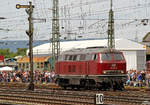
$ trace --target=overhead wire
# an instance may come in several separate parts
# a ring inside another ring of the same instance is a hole
[[[34,15],[36,15],[38,17],[37,15],[39,14],[39,17],[44,17],[50,20],[47,20],[47,23],[50,23],[52,18],[48,13],[49,10],[50,12],[49,8],[46,8],[45,5],[46,5],[45,2],[47,2],[43,0],[39,2],[34,0],[34,4],[37,6],[35,7],[41,7],[37,9],[37,8],[34,11]],[[23,18],[27,19],[28,15],[24,15],[26,14],[23,15],[13,16],[3,21],[1,21],[1,24],[5,24],[3,23],[7,22],[9,27],[13,26],[12,21],[10,20],[15,21],[15,25],[16,27],[22,25],[20,24],[24,24],[25,23],[21,23],[19,22],[24,20],[21,18]],[[122,12],[123,11],[128,11],[129,9],[136,10],[143,8],[149,8],[150,6],[150,4],[146,2],[141,5],[137,5],[137,4],[133,6],[127,6],[115,9],[114,8],[115,14],[118,14]],[[93,16],[97,16],[101,14],[108,14],[108,9],[104,10],[96,11],[95,12],[91,11],[89,11],[85,13],[86,15],[84,19],[85,20],[91,21],[98,20],[109,20],[106,18],[88,18],[88,16],[95,15]],[[77,21],[84,20],[80,18],[78,14],[74,15],[75,14],[71,14],[70,18],[64,18],[60,17],[60,20],[66,20]],[[116,22],[117,20],[128,21],[136,19],[140,21],[144,18],[135,18],[131,19],[127,18],[115,18]],[[77,8],[79,7],[78,3],[76,4],[75,2],[71,5],[69,3],[65,6],[71,6],[71,7],[72,9]],[[94,1],[91,1],[91,2],[88,0],[88,2],[92,7],[92,3],[94,4],[95,4],[97,3],[96,1],[100,2],[100,0],[95,0],[95,2],[95,3],[94,2]],[[147,13],[148,12],[147,10],[145,14],[147,15],[147,19],[150,19],[149,15]],[[83,1],[82,6],[88,5],[87,4],[87,3]],[[9,14],[11,13],[15,13],[13,12],[9,12]],[[27,4],[29,2],[26,0]],[[9,0],[10,4],[12,3]],[[70,15],[66,15],[66,17],[68,16]],[[92,14],[91,12],[92,12],[94,13]],[[27,21],[26,19],[25,21]],[[12,25],[10,25],[11,23]],[[104,0],[103,1],[104,3]]]

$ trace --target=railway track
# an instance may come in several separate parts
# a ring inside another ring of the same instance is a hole
[[[147,105],[143,103],[149,103],[150,101],[150,92],[148,91],[126,91],[115,91],[117,92],[111,91],[106,91],[88,90],[84,91],[80,90],[81,91],[73,90],[75,91],[69,90],[63,90],[53,85],[53,87],[49,88],[36,88],[35,91],[29,91],[23,90],[26,88],[22,86],[21,87],[20,89],[18,85],[14,86],[17,87],[15,90],[13,86],[5,89],[1,87],[0,88],[0,103],[12,104],[30,105],[35,105],[33,104],[40,105],[46,105],[44,104],[51,105],[92,105],[94,104],[95,96],[95,94],[100,93],[104,94],[104,103],[112,105],[112,104],[119,105],[143,105]],[[39,87],[38,85],[37,87]]]
[[[57,91],[53,92],[39,91],[32,92],[30,91],[16,91],[6,90],[2,89],[4,90],[0,90],[0,98],[1,102],[3,100],[8,102],[8,101],[12,102],[13,101],[18,104],[20,104],[21,101],[21,104],[25,104],[26,105],[31,104],[29,105],[37,104],[41,105],[50,104],[55,105],[53,104],[63,105],[61,104],[68,105],[72,104],[79,105],[93,105],[94,101],[94,98],[93,97],[81,96],[83,97],[77,95],[71,94],[64,94],[61,92],[55,92]]]
[[[42,104],[59,105],[61,104],[66,105],[93,105],[94,103],[94,99],[95,93],[84,92],[78,91],[59,91],[61,90],[55,91],[57,90],[51,91],[41,91],[37,90],[33,92],[29,91],[25,91],[17,90],[16,91],[10,90],[6,90],[2,89],[1,91],[0,89],[0,98],[1,102],[5,103],[5,102],[9,103],[18,104],[31,105],[35,104],[44,105]],[[107,104],[123,105],[124,102],[124,105],[140,105],[145,102],[147,101],[150,102],[150,97],[145,94],[144,97],[138,96],[137,96],[134,94],[133,93],[129,95],[125,94],[119,95],[119,93],[113,93],[115,95],[111,95],[112,93],[104,92],[100,92],[104,94],[104,103]]]

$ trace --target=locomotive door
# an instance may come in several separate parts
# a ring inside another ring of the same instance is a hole
[[[92,54],[91,60],[89,62],[89,74],[92,75],[97,74],[97,57],[98,59],[97,54]]]

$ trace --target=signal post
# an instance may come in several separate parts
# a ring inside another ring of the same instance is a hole
[[[27,36],[28,34],[29,40],[29,53],[30,67],[30,82],[27,89],[30,90],[34,91],[34,87],[33,76],[34,75],[33,72],[33,45],[32,47],[33,39],[33,27],[32,16],[34,5],[33,7],[32,2],[29,2],[29,5],[23,5],[17,4],[16,7],[18,9],[22,8],[26,8],[26,11],[29,16],[28,20],[29,22],[29,30],[26,31]]]

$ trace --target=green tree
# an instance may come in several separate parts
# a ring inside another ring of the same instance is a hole
[[[21,55],[22,56],[26,55],[26,52],[27,48],[17,48],[16,56],[17,55]]]
[[[26,55],[26,52],[27,48],[17,48],[17,52],[16,53],[12,52],[11,53],[9,49],[0,49],[0,55],[3,55],[5,59],[6,58],[13,58],[13,57],[21,55],[22,56]]]

